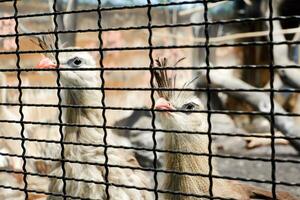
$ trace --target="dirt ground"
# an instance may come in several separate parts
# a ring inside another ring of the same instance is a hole
[[[220,174],[226,176],[243,178],[247,178],[259,180],[267,180],[271,181],[271,162],[255,161],[251,161],[231,159],[218,159]],[[281,182],[295,183],[299,184],[300,176],[300,165],[291,163],[282,163],[276,162],[276,181]],[[277,185],[276,187],[278,191],[283,190],[291,192],[293,194],[300,196],[300,186],[291,186]],[[271,184],[260,183],[252,182],[245,182],[243,183],[258,185],[267,188],[271,188]],[[276,158],[287,159],[294,159],[297,157],[280,156],[276,156]],[[263,156],[259,156],[263,158],[269,159],[271,157]]]

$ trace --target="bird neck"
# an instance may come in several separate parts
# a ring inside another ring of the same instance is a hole
[[[166,169],[168,170],[180,172],[194,173],[203,174],[207,175],[209,171],[208,158],[207,156],[200,156],[188,154],[172,153],[168,153],[165,158],[166,160]],[[186,193],[191,193],[201,195],[208,194],[209,186],[209,178],[197,175],[197,176],[182,175],[174,173],[169,173],[165,179],[165,189],[172,191],[176,191]],[[186,152],[204,153],[208,153],[208,139],[207,135],[198,135],[175,133],[166,133],[165,142],[165,146],[167,150]],[[195,198],[180,196],[182,195],[175,195],[167,194],[165,199],[170,200],[182,200],[193,199]]]
[[[101,115],[102,109],[88,108],[80,108],[68,107],[63,109],[63,115],[65,124],[66,123],[82,125],[90,126],[91,125],[102,125]],[[67,90],[64,94],[64,104],[68,105],[81,106],[100,106],[101,98],[101,91],[89,90]],[[87,139],[94,140],[99,137],[98,129],[85,127],[65,126],[65,139],[70,140],[75,140],[75,135],[77,140],[83,139]],[[95,135],[95,137],[92,136]]]

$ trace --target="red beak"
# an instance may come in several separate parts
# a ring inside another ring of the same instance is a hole
[[[156,102],[155,105],[155,109],[160,110],[166,110],[166,111],[170,110],[174,110],[174,107],[169,103],[171,102],[169,102],[163,98],[159,98]]]
[[[42,59],[35,67],[36,68],[42,69],[57,68],[58,66],[52,62],[49,58],[46,57]]]

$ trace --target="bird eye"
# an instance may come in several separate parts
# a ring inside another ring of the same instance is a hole
[[[74,58],[76,59],[73,61],[74,64],[78,66],[81,65],[82,61],[78,58]]]
[[[197,104],[192,102],[190,103],[184,104],[182,107],[182,109],[190,110],[194,110],[196,108]]]
[[[76,57],[70,60],[72,62],[68,63],[72,65],[70,66],[77,67],[81,66],[82,62],[82,60],[80,58]]]

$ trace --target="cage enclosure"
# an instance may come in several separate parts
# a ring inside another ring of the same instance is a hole
[[[128,1],[110,0],[52,0],[44,1],[22,0],[2,0],[0,4],[0,199],[89,199],[134,200],[255,199],[300,199],[300,95],[299,47],[300,29],[300,3],[295,0],[185,0],[134,0]]]

